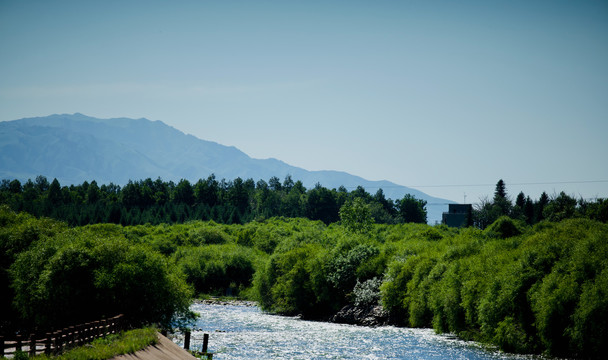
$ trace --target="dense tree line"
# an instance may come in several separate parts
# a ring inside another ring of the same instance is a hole
[[[0,180],[0,204],[6,204],[16,211],[24,211],[39,217],[43,216],[65,221],[72,227],[98,223],[112,223],[124,225],[179,223],[195,220],[212,220],[218,223],[237,224],[278,216],[293,218],[302,217],[314,220],[320,220],[327,224],[340,221],[339,210],[345,204],[357,199],[368,205],[371,216],[376,223],[393,224],[414,222],[424,224],[427,220],[426,201],[407,194],[400,200],[387,199],[380,188],[373,196],[360,186],[349,192],[346,188],[328,189],[318,184],[311,189],[306,189],[300,181],[295,181],[288,175],[282,183],[277,177],[272,177],[269,182],[237,179],[231,181],[219,180],[212,175],[205,180],[201,179],[193,184],[184,179],[177,183],[148,179],[137,181],[130,181],[123,187],[110,183],[99,186],[96,181],[86,182],[79,185],[62,186],[56,179],[50,182],[43,176],[38,176],[34,181]],[[482,230],[502,216],[508,216],[532,225],[547,219],[554,221],[570,218],[584,217],[604,222],[608,222],[608,199],[587,200],[577,199],[562,192],[551,196],[543,192],[537,201],[520,192],[514,201],[507,195],[505,183],[499,179],[493,199],[482,199],[473,211],[471,223]]]
[[[294,182],[289,175],[282,182],[275,176],[267,182],[263,180],[256,182],[251,179],[218,180],[212,175],[205,180],[201,179],[195,183],[182,179],[178,183],[148,179],[137,181],[130,181],[123,187],[113,184],[98,185],[96,181],[86,182],[79,185],[63,186],[55,179],[50,182],[43,176],[39,176],[33,181],[29,180],[23,184],[17,180],[1,180],[0,185],[0,203],[9,205],[14,211],[25,211],[36,216],[45,216],[65,221],[72,226],[100,223],[112,223],[126,225],[172,223],[181,223],[193,220],[212,220],[219,223],[242,224],[253,220],[281,216],[293,218],[302,217],[322,221],[327,224],[339,221],[339,210],[344,203],[358,197],[371,206],[372,216],[378,223],[427,222],[426,202],[408,194],[402,199],[395,201],[386,198],[381,188],[373,196],[360,187],[350,192],[346,188],[328,189],[318,184],[313,189],[306,189],[300,180]]]
[[[581,198],[577,199],[568,195],[563,191],[550,197],[544,191],[536,201],[520,191],[514,201],[507,194],[505,182],[501,179],[497,182],[493,198],[489,200],[488,198],[482,199],[473,211],[473,224],[477,227],[484,229],[502,216],[507,216],[524,222],[529,225],[534,225],[544,220],[557,221],[573,218],[587,218],[604,222],[608,222],[608,199],[597,198],[592,201]]]

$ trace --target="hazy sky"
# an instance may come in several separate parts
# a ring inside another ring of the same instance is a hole
[[[550,194],[563,190],[578,197],[608,196],[608,1],[148,1],[0,1],[0,120],[78,112],[99,118],[122,117],[158,119],[186,133],[238,148],[255,158],[275,158],[309,170],[341,170],[372,180],[387,180],[419,189],[429,194],[458,201],[477,202],[484,194],[491,197],[498,178],[504,179],[513,198],[520,190],[536,199],[543,189]]]

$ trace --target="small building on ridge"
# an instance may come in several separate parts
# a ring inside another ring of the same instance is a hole
[[[467,227],[473,225],[472,216],[472,204],[449,204],[448,212],[444,212],[442,215],[442,224],[452,227]]]

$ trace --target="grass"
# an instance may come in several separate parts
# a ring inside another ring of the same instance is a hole
[[[38,355],[32,358],[36,360],[104,360],[120,355],[130,354],[143,349],[158,342],[157,332],[157,328],[142,328],[123,332],[95,340],[91,343],[80,347],[74,348],[56,356]],[[14,360],[29,359],[25,353],[15,354]]]

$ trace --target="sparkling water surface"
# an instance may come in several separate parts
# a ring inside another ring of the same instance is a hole
[[[191,337],[191,349],[201,350],[204,332],[209,334],[209,351],[214,353],[214,360],[258,359],[436,359],[533,359],[528,356],[509,355],[496,351],[489,350],[476,343],[458,340],[453,337],[435,334],[432,329],[417,329],[399,328],[390,326],[374,328],[321,322],[306,321],[293,317],[287,317],[267,314],[254,307],[227,305],[194,304],[191,309],[200,314]],[[183,339],[175,340],[183,346]]]

